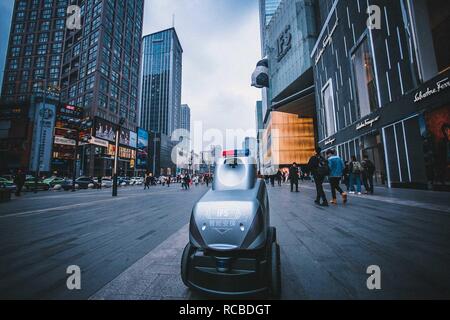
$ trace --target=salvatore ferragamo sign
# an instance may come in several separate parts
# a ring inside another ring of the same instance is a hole
[[[356,130],[360,130],[366,127],[372,127],[375,122],[379,121],[380,117],[381,116],[377,116],[377,117],[371,119],[367,119],[364,121],[360,123],[356,126]]]
[[[421,90],[415,94],[414,99],[414,103],[420,102],[421,101],[442,91],[450,87],[450,82],[448,77],[437,82],[433,88],[427,87],[426,91],[425,92]]]

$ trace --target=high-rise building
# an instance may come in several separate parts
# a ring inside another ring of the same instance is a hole
[[[260,163],[262,173],[270,174],[276,172],[276,168],[291,165],[293,161],[300,165],[305,166],[310,156],[314,153],[315,135],[314,125],[315,111],[315,102],[313,69],[310,54],[317,39],[317,1],[307,0],[298,0],[294,1],[280,1],[274,13],[269,14],[270,22],[266,23],[266,15],[261,11],[260,28],[263,36],[262,47],[262,52],[267,60],[269,68],[269,87],[262,91],[262,114],[264,133],[259,135],[260,143]]]
[[[180,114],[181,122],[180,127],[181,129],[185,129],[186,131],[190,132],[191,128],[191,112],[189,106],[186,104],[182,104],[180,110]]]
[[[138,123],[139,82],[143,19],[144,0],[128,1],[117,0],[107,1],[90,1],[78,0],[74,2],[80,6],[82,14],[82,28],[78,30],[71,30],[67,29],[61,75],[62,99],[70,104],[84,107],[85,113],[117,124],[120,118],[125,118],[124,126],[134,131]]]
[[[8,36],[11,26],[11,21],[14,7],[14,3],[9,1],[0,3],[0,33]],[[0,90],[1,90],[5,65],[6,54],[8,47],[8,37],[4,36],[6,37],[1,37],[0,42],[0,76]]]
[[[270,22],[282,0],[259,0],[260,29],[261,53],[262,58],[268,56],[268,26]],[[271,97],[270,88],[263,88],[261,92],[262,96],[262,110],[264,116],[269,108]]]
[[[2,97],[8,101],[26,101],[38,88],[49,87],[58,88],[60,84],[60,70],[63,51],[64,37],[64,31],[66,27],[66,12],[69,1],[59,0],[33,1],[15,0],[12,21],[10,30],[8,50],[5,65],[2,92]]]
[[[183,50],[174,27],[148,35],[143,38],[143,64],[142,83],[141,112],[140,123],[142,128],[170,136],[172,132],[181,126],[180,115],[182,72],[182,56]]]

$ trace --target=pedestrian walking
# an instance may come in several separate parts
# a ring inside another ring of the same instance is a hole
[[[167,181],[167,186],[170,187],[171,181],[171,177],[169,174],[166,179]]]
[[[323,183],[325,178],[329,173],[328,161],[321,155],[321,148],[317,146],[316,153],[310,159],[308,163],[308,167],[314,179],[316,190],[316,198],[315,203],[319,205],[324,207],[328,206],[328,204],[325,193],[323,189]],[[319,201],[322,200],[322,203]]]
[[[276,178],[278,186],[282,186],[283,173],[282,173],[280,169],[279,168],[276,174]]]
[[[332,198],[331,203],[335,205],[337,204],[336,190],[341,194],[344,204],[347,203],[347,194],[341,189],[340,184],[341,178],[342,178],[345,165],[343,161],[340,157],[336,155],[336,151],[331,149],[326,152],[328,158],[329,174],[329,180],[331,188]]]
[[[272,187],[275,187],[275,174],[271,174],[270,177],[270,182]]]
[[[21,169],[19,169],[16,174],[13,181],[16,186],[16,190],[15,195],[18,197],[22,196],[21,195],[22,190],[26,180],[26,176]]]
[[[298,185],[299,174],[297,164],[294,162],[292,166],[289,169],[290,188],[291,192],[293,192],[294,186],[295,184],[296,192],[299,192]]]
[[[150,189],[150,186],[152,179],[151,175],[146,175],[144,182],[144,190],[149,189]]]
[[[346,191],[349,192],[350,190],[350,161],[346,161],[345,164],[345,166],[343,172],[343,183],[344,183],[346,187]]]
[[[97,178],[97,182],[98,182],[97,188],[101,190],[102,188],[102,176],[99,175]]]
[[[361,162],[363,169],[362,176],[363,182],[366,192],[366,194],[374,194],[374,189],[373,178],[375,171],[375,166],[372,161],[371,162],[366,154],[365,156],[364,154],[362,164]]]
[[[361,174],[363,170],[361,163],[357,160],[356,156],[352,156],[351,159],[352,159],[349,167],[350,175],[350,193],[355,195],[355,191],[358,195],[361,195]],[[355,183],[356,185],[356,191],[355,188]]]

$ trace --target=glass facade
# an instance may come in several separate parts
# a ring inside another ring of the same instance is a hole
[[[176,129],[181,127],[181,117],[180,113],[181,99],[182,59],[182,48],[177,36],[175,29],[171,28],[144,37],[143,42],[143,62],[142,85],[141,110],[141,118],[140,123],[141,127],[147,130],[164,134],[169,135]]]
[[[373,66],[373,60],[367,38],[365,38],[355,51],[351,57],[354,87],[355,87],[358,100],[358,109],[357,109],[359,118],[365,117],[375,111],[376,111],[378,105],[376,96],[377,92]]]
[[[183,129],[187,130],[189,133],[191,129],[191,114],[189,106],[186,104],[182,105],[181,104],[180,113],[180,117],[181,121],[180,128]]]
[[[315,138],[314,135],[314,122],[312,118],[301,118],[294,114],[279,112],[271,112],[270,116],[269,124],[264,134],[264,165],[267,173],[268,166],[272,168],[279,166],[290,165],[294,162],[303,165],[307,164],[309,159],[314,153]]]

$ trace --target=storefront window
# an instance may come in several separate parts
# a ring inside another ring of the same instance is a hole
[[[374,74],[373,61],[367,38],[365,38],[353,54],[351,58],[353,69],[353,76],[354,86],[356,90],[357,100],[359,108],[359,117],[362,118],[377,110],[377,92]]]
[[[322,100],[324,113],[323,118],[324,116],[325,128],[325,136],[328,137],[334,135],[336,132],[335,111],[334,107],[333,88],[331,79],[325,86],[322,92]]]

